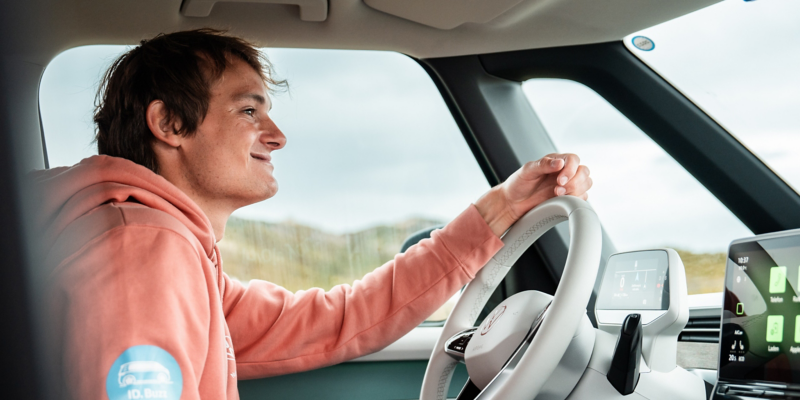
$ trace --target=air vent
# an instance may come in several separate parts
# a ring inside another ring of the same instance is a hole
[[[715,343],[719,343],[720,321],[720,316],[704,316],[702,317],[690,317],[688,323],[679,336],[678,340],[681,341],[692,342]]]

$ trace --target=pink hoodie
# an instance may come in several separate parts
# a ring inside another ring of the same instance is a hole
[[[33,174],[38,186],[47,194],[42,197],[40,230],[51,274],[47,300],[52,322],[53,346],[63,397],[81,399],[238,399],[237,380],[286,374],[332,365],[380,350],[418,325],[458,290],[503,246],[472,205],[443,229],[356,282],[337,286],[327,292],[317,288],[292,293],[270,282],[253,280],[246,286],[229,278],[222,270],[222,261],[209,220],[195,203],[171,183],[142,166],[120,158],[94,156],[70,168],[58,168]]]

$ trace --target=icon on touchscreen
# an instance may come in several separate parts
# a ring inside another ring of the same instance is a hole
[[[743,315],[743,304],[741,303],[737,303],[736,308],[736,315]]]
[[[785,291],[787,270],[786,266],[778,266],[770,268],[769,293],[784,293]]]
[[[783,323],[784,317],[781,315],[771,315],[767,317],[767,325],[766,342],[781,342],[783,334]]]
[[[800,315],[798,315],[796,316],[795,327],[795,338],[794,338],[796,343],[800,343]]]
[[[798,285],[795,287],[800,289],[800,267],[798,267]]]

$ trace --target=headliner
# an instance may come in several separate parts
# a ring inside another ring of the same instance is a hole
[[[329,0],[327,18],[322,22],[301,21],[298,7],[293,5],[241,3],[217,3],[208,17],[186,17],[181,14],[181,0],[20,0],[9,6],[2,22],[7,34],[3,35],[6,55],[20,56],[27,62],[45,65],[60,52],[76,46],[95,44],[135,44],[158,33],[202,27],[229,28],[232,34],[239,35],[266,47],[326,48],[388,50],[400,52],[419,58],[441,57],[604,42],[622,39],[626,35],[713,4],[719,0],[677,0],[663,1],[641,0],[522,0],[485,23],[466,22],[451,29],[439,29],[373,9],[361,0]],[[494,0],[453,0],[460,7],[483,6]],[[453,20],[451,15],[440,20]]]

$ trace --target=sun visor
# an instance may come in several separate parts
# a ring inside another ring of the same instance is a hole
[[[369,7],[391,15],[443,30],[449,30],[468,22],[481,24],[489,22],[523,1],[521,0],[418,0],[363,0]]]

